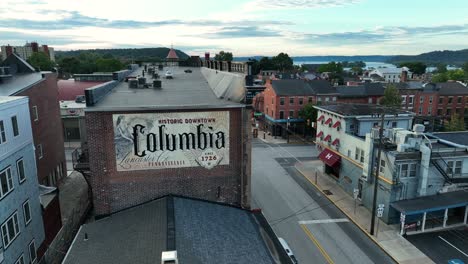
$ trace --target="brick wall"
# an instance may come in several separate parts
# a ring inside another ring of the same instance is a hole
[[[45,74],[45,78],[41,81],[28,89],[17,94],[18,95],[29,97],[29,104],[34,143],[36,150],[37,173],[40,184],[44,184],[48,176],[56,171],[60,164],[63,164],[62,169],[62,175],[66,175],[66,167],[63,138],[63,128],[60,116],[60,112],[58,98],[58,94],[57,79],[54,73]],[[34,122],[33,106],[37,106],[38,116],[38,120]],[[43,150],[43,157],[39,158],[37,147],[41,143]]]
[[[250,176],[245,180],[241,181],[241,175],[245,173],[249,174],[249,170],[245,170],[242,158],[248,148],[242,147],[246,132],[243,122],[249,119],[247,115],[243,115],[243,109],[229,109],[231,110],[221,109],[199,110],[200,111],[230,111],[230,161],[229,165],[219,165],[210,170],[200,167],[164,169],[129,171],[117,171],[115,156],[112,114],[116,112],[87,112],[85,116],[86,121],[91,173],[91,182],[93,194],[94,207],[97,215],[105,215],[169,194],[173,194],[226,203],[239,206],[248,206],[248,202],[242,202],[242,194],[248,195],[250,186]],[[146,111],[120,113],[155,113]]]

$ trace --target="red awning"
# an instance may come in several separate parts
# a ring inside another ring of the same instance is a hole
[[[318,122],[324,119],[324,115],[322,115],[317,119],[317,123]]]
[[[333,128],[335,128],[339,126],[340,126],[341,123],[339,122],[341,121],[337,121],[333,126]]]
[[[325,141],[329,141],[331,138],[331,136],[329,135],[327,135],[324,140]]]
[[[315,136],[317,137],[321,137],[323,134],[323,132],[321,131]]]
[[[332,143],[332,145],[336,145],[339,144],[340,140],[339,142],[339,139],[335,139]]]
[[[335,167],[336,166],[340,163],[341,157],[328,149],[325,149],[320,153],[319,158],[321,160],[327,165],[331,167]]]
[[[324,123],[327,124],[328,124],[332,122],[332,118],[331,118],[327,119],[328,120]]]

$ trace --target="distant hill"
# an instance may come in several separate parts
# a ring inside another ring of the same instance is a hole
[[[295,56],[291,57],[294,61],[294,63],[306,62],[322,62],[333,61],[337,62],[342,61],[357,61],[378,62],[384,62],[389,60],[395,56],[375,55],[368,55],[358,56],[360,55],[352,56],[336,56],[330,55],[332,56]],[[233,61],[246,61],[250,58],[259,60],[264,56],[253,56],[251,57],[235,57]]]
[[[390,59],[389,62],[394,63],[406,62],[411,61],[416,61],[425,63],[431,65],[441,63],[453,65],[460,65],[464,63],[468,62],[468,49],[462,49],[464,50],[452,51],[448,50],[440,51],[435,51],[413,56],[409,56],[405,55],[395,56]]]
[[[82,50],[60,51],[56,51],[55,54],[58,58],[63,57],[67,57],[78,56],[82,53],[88,52],[95,53],[102,56],[110,55],[116,58],[124,60],[136,60],[134,61],[143,60],[161,60],[165,59],[170,49],[165,47],[160,47],[156,48],[139,48],[117,49],[92,49]],[[185,53],[176,49],[176,52],[180,59],[184,60],[190,57]]]

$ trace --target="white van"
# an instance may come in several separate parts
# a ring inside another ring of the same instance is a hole
[[[278,238],[278,239],[288,255],[294,264],[298,264],[298,262],[289,246],[285,240],[283,238],[279,237]]]

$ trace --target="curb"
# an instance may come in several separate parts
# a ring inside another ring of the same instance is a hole
[[[345,215],[366,235],[393,260],[397,263],[399,263],[388,251],[379,244],[377,240],[368,233],[366,229],[365,229],[358,223],[347,213],[322,191],[323,190],[306,176],[304,174],[297,166],[294,166],[301,175],[309,182],[320,191],[323,195],[325,197],[332,203]]]

